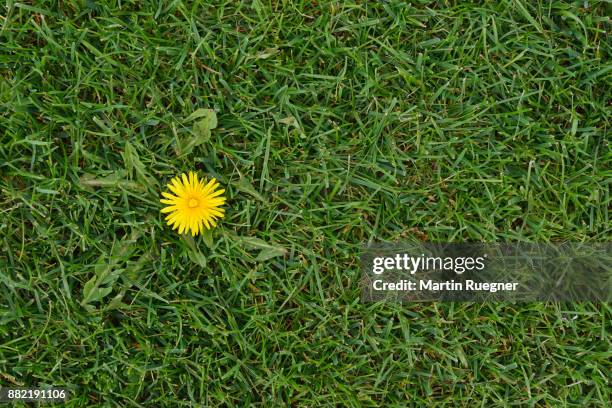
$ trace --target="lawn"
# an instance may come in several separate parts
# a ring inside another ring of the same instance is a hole
[[[7,387],[68,387],[74,392],[66,406],[176,407],[181,406],[555,406],[606,407],[610,401],[612,308],[606,303],[366,303],[359,300],[360,254],[372,242],[512,242],[610,241],[612,234],[610,215],[612,83],[610,2],[601,1],[361,1],[355,2],[286,0],[220,1],[7,1],[0,11],[0,385]],[[190,171],[218,179],[227,191],[226,217],[210,235],[182,236],[165,225],[159,200],[171,177]],[[203,108],[215,111],[217,127],[202,128]]]

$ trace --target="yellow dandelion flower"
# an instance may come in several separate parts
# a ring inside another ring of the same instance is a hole
[[[220,184],[213,178],[207,182],[203,179],[199,180],[197,174],[189,171],[189,175],[181,174],[182,180],[176,176],[167,186],[174,195],[166,192],[161,192],[165,198],[159,202],[169,205],[161,209],[161,213],[169,213],[166,217],[167,223],[181,234],[190,230],[193,236],[206,229],[211,229],[217,225],[217,219],[224,217],[224,209],[220,208],[227,199],[221,195],[226,191],[224,189],[216,190]]]

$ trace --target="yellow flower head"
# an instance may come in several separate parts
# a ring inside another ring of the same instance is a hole
[[[215,191],[219,185],[214,178],[207,182],[204,180],[199,180],[197,175],[193,172],[189,172],[189,176],[182,174],[182,180],[176,177],[172,180],[168,187],[175,195],[162,191],[162,195],[166,198],[159,201],[169,205],[161,209],[161,213],[170,213],[166,217],[167,223],[175,229],[181,234],[190,230],[193,236],[197,235],[201,231],[205,228],[208,229],[217,226],[216,219],[224,217],[224,209],[219,207],[225,203],[226,198],[220,195],[226,191],[223,189]]]

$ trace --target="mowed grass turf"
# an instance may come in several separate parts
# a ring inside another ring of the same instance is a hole
[[[610,4],[602,1],[389,1],[346,3],[322,1],[66,1],[6,2],[0,9],[0,382],[4,386],[69,386],[75,393],[66,406],[413,406],[609,406],[612,310],[608,304],[514,304],[486,303],[362,304],[359,299],[359,256],[365,244],[382,241],[498,242],[610,241],[610,81]],[[190,170],[219,179],[228,192],[227,216],[213,234],[186,240],[164,225],[159,197],[171,177]],[[216,110],[218,125],[207,138],[188,116],[202,108]]]

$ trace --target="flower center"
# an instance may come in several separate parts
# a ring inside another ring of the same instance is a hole
[[[188,207],[190,208],[194,208],[198,206],[199,205],[199,201],[197,199],[191,198],[188,203]]]

